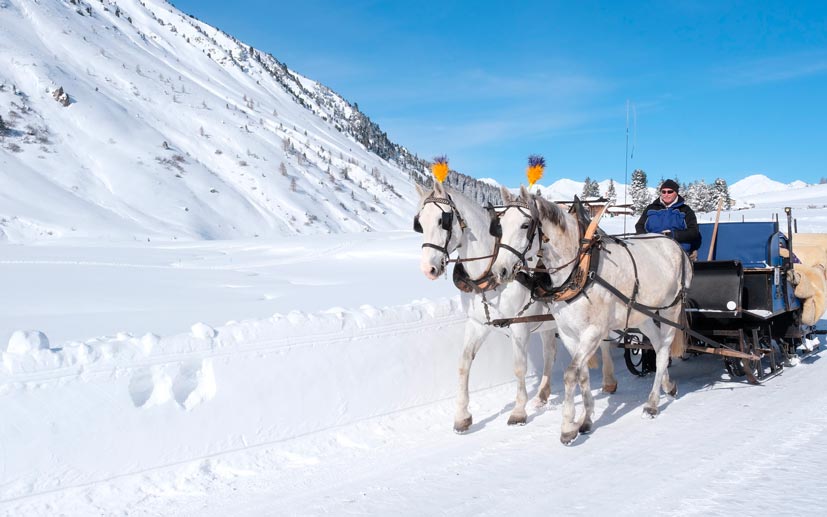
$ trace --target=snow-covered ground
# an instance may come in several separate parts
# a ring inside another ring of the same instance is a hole
[[[677,400],[662,399],[662,414],[653,421],[639,418],[652,378],[634,378],[625,370],[620,349],[613,351],[620,385],[617,395],[598,394],[594,433],[565,448],[559,443],[561,378],[568,357],[561,347],[554,373],[551,405],[530,410],[527,426],[510,428],[505,423],[515,395],[510,343],[499,333],[484,345],[472,369],[471,411],[476,419],[468,435],[455,435],[451,429],[463,319],[451,281],[427,281],[418,270],[420,236],[407,231],[334,236],[166,244],[58,242],[0,246],[0,274],[5,281],[0,328],[8,341],[0,374],[0,509],[3,515],[287,515],[353,514],[452,515],[553,512],[572,515],[631,514],[703,515],[729,513],[814,514],[827,503],[822,475],[827,464],[827,396],[821,386],[827,371],[820,352],[759,387],[728,379],[716,357],[694,357],[671,366],[680,391]],[[796,213],[800,231],[827,231],[821,212],[805,200]],[[793,199],[724,215],[721,220],[768,218]],[[542,354],[536,338],[530,346],[531,395],[535,394]],[[603,226],[613,234],[622,230],[622,218],[611,218]]]
[[[827,402],[823,350],[758,388],[728,379],[718,359],[700,356],[671,366],[681,392],[654,422],[638,418],[652,380],[626,374],[619,349],[614,352],[620,387],[615,396],[598,395],[595,431],[567,449],[558,443],[560,383],[567,356],[562,349],[554,371],[552,404],[531,410],[525,428],[505,425],[515,395],[510,344],[505,334],[493,335],[481,350],[471,372],[473,427],[461,437],[451,431],[464,320],[455,288],[449,280],[426,281],[419,271],[420,237],[408,230],[416,200],[410,175],[418,165],[384,160],[353,139],[383,146],[381,131],[340,96],[227,34],[182,14],[164,0],[42,2],[0,0],[0,280],[0,515],[382,515],[621,514],[815,514],[827,501],[821,476],[827,465]],[[781,184],[757,174],[730,186],[738,210],[722,214],[722,221],[783,219],[783,206],[794,206],[799,231],[827,232],[827,185]],[[582,182],[548,177],[547,198],[568,199],[582,191]],[[602,224],[609,233],[633,232],[634,221],[612,218]],[[542,357],[535,339],[529,355],[532,395]],[[385,156],[408,156],[388,143]]]

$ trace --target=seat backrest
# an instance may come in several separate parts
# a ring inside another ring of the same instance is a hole
[[[778,249],[771,249],[771,243],[778,247],[778,225],[776,221],[736,222],[719,223],[712,260],[738,260],[742,262],[744,268],[759,268],[773,265],[778,254]],[[698,225],[702,236],[702,244],[698,252],[698,260],[707,260],[712,238],[714,223],[702,223]]]

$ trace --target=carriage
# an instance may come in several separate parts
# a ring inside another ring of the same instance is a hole
[[[794,254],[788,252],[792,247],[787,237],[779,230],[777,221],[706,223],[698,224],[704,242],[698,253],[699,260],[693,264],[694,277],[687,294],[686,314],[691,330],[688,351],[692,353],[708,353],[722,356],[726,370],[733,378],[745,378],[751,383],[757,383],[776,374],[802,354],[811,352],[806,343],[817,333],[824,333],[801,323],[801,301],[795,297],[792,276]],[[617,344],[624,349],[625,363],[632,374],[644,375],[654,370],[654,354],[642,335],[631,331]]]
[[[544,347],[544,368],[537,403],[546,404],[550,391],[550,374],[556,353],[555,332],[572,357],[563,377],[564,393],[560,440],[566,445],[593,428],[594,397],[591,392],[588,363],[600,349],[603,353],[603,390],[612,394],[617,387],[606,337],[620,329],[620,338],[613,341],[625,349],[627,366],[635,374],[654,372],[652,388],[642,411],[646,418],[658,415],[661,392],[674,397],[679,389],[666,368],[671,356],[682,356],[686,351],[721,355],[729,372],[755,383],[779,372],[785,363],[793,359],[814,329],[802,327],[802,304],[795,296],[792,244],[778,230],[778,223],[730,223],[701,226],[705,244],[699,252],[710,260],[692,263],[681,247],[667,235],[649,234],[623,239],[604,234],[598,227],[600,215],[588,222],[577,200],[566,209],[521,186],[519,196],[502,187],[502,206],[485,208],[459,193],[442,187],[448,168],[443,156],[433,166],[436,182],[432,190],[419,188],[420,206],[414,218],[414,230],[423,234],[420,270],[431,281],[441,276],[450,262],[455,263],[454,282],[461,291],[468,318],[459,370],[460,384],[453,430],[465,433],[473,422],[469,407],[468,376],[471,363],[491,327],[510,327],[518,393],[508,425],[526,423],[526,346],[530,332],[540,329]],[[527,174],[530,186],[542,175],[543,158],[531,156]],[[583,412],[576,412],[574,392],[579,388]],[[788,208],[788,236],[791,220]]]

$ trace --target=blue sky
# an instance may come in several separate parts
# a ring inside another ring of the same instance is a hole
[[[274,56],[299,73],[321,82],[357,105],[386,131],[391,139],[426,159],[446,153],[452,168],[478,178],[491,177],[511,187],[524,182],[528,154],[542,154],[548,162],[544,185],[560,178],[623,181],[626,168],[626,105],[632,103],[628,171],[644,168],[652,184],[662,177],[676,177],[682,181],[722,177],[730,183],[757,172],[779,181],[816,181],[827,176],[827,1],[660,1],[612,2],[360,1],[174,0],[178,8]]]

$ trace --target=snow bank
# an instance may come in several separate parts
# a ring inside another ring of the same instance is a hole
[[[51,349],[42,333],[15,333],[3,354],[3,367],[0,371],[0,413],[5,421],[0,436],[0,501],[61,488],[80,485],[258,445],[273,443],[456,396],[457,370],[465,318],[460,311],[458,297],[380,309],[366,305],[357,310],[335,309],[318,313],[293,312],[263,320],[232,322],[216,329],[196,323],[190,333],[166,337],[121,335]],[[476,359],[471,377],[474,390],[512,381],[511,347],[504,335],[494,333]],[[530,372],[536,372],[543,358],[532,357]],[[453,415],[445,414],[444,425],[449,430]],[[532,346],[532,353],[541,354],[539,345]]]

